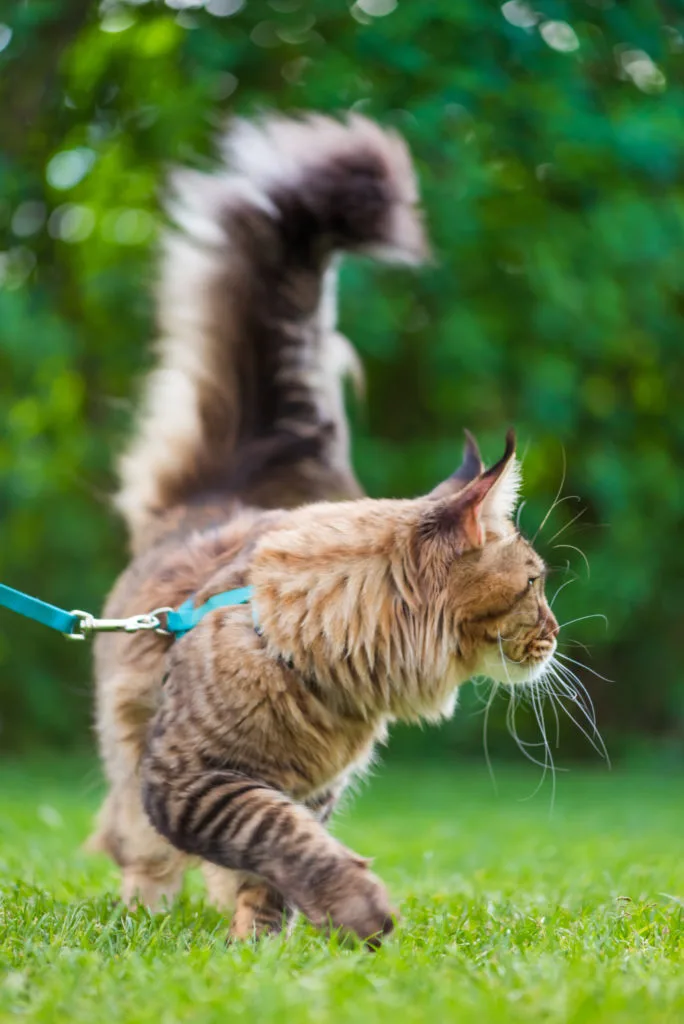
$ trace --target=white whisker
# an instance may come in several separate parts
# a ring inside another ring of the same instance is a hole
[[[564,687],[559,676],[557,680],[563,690],[576,705],[587,722],[601,749],[602,754],[609,765],[610,763],[605,744],[598,728],[594,706],[590,696],[581,683],[580,684],[584,695],[580,695],[574,688],[568,684]],[[580,727],[579,723],[575,723]]]
[[[583,663],[561,652],[557,651],[557,656],[578,666],[593,674],[596,677],[601,680],[612,684],[615,681],[602,675],[595,670]]]
[[[544,527],[555,507],[559,504],[561,500],[568,500],[559,498],[565,483],[567,464],[564,448],[561,447],[561,451],[563,467],[562,471],[561,480],[555,498],[532,539],[531,543],[534,544],[539,534]]]
[[[592,711],[591,715],[580,698],[578,692],[563,679],[558,670],[563,668],[555,662],[549,666],[550,674],[560,688],[560,692],[554,692],[553,696],[565,714],[569,717],[599,755],[605,759],[610,768],[610,759],[605,744],[597,727],[593,705],[587,694]],[[585,718],[593,733],[593,736],[589,734],[579,721],[572,714],[562,700],[563,695],[569,698],[578,708]]]
[[[587,740],[591,746],[601,758],[605,760],[608,768],[611,767],[610,759],[604,742],[597,729],[593,726],[594,738],[575,717],[563,701],[563,694],[555,693],[552,698],[558,706]],[[575,702],[572,697],[568,697]],[[578,703],[577,707],[582,707]]]
[[[555,509],[564,502],[569,502],[571,501],[580,502],[580,495],[566,495],[564,499],[560,497],[563,491],[565,484],[565,474],[567,470],[567,461],[565,458],[565,450],[562,446],[560,452],[563,462],[563,469],[558,486],[558,490],[549,510],[540,523],[536,533],[531,540],[531,544],[534,544],[549,520],[549,517]]]
[[[558,696],[566,696],[576,704],[593,730],[597,731],[596,717],[593,703],[588,693],[581,683],[575,677],[571,680],[567,679],[561,672],[561,667],[556,662],[553,667],[555,683],[560,687],[562,692]],[[582,692],[577,688],[576,683],[580,685]]]
[[[591,573],[589,560],[584,551],[577,546],[564,543],[565,544],[559,544],[553,545],[554,549],[563,548],[570,549],[578,553],[583,559],[587,569],[587,576],[590,578]]]
[[[491,692],[484,710],[483,729],[483,744],[485,760],[487,768],[495,793],[498,795],[498,788],[495,777],[489,751],[488,738],[488,727],[490,710],[494,699],[498,691],[499,685],[498,681],[493,681]]]
[[[597,754],[605,760],[608,767],[611,767],[610,759],[604,742],[597,730],[595,738],[589,733],[575,717],[563,702],[561,695],[556,694],[555,699],[566,715],[585,737]]]
[[[537,684],[533,684],[520,692],[511,684],[509,703],[506,714],[506,722],[509,733],[521,752],[528,760],[542,768],[542,774],[539,782],[530,796],[524,799],[530,799],[535,796],[543,784],[549,771],[552,779],[552,787],[550,807],[551,813],[555,804],[556,785],[555,774],[558,770],[554,763],[551,748],[548,741],[541,699],[541,693],[537,688]],[[537,723],[541,732],[542,740],[536,743],[523,741],[518,733],[515,718],[517,701],[520,694],[524,695],[529,697]],[[500,633],[497,637],[501,659],[507,678],[510,684],[510,677],[507,665],[507,659],[502,646],[502,638]],[[530,751],[538,747],[543,747],[544,753],[544,760],[542,761],[532,755]],[[557,743],[558,741],[558,719],[556,714],[557,730]]]
[[[556,599],[563,589],[572,583],[577,581],[577,578],[573,579],[567,580],[558,587],[551,600],[548,606],[552,609]]]
[[[478,703],[481,705],[481,709],[472,713],[476,715],[484,712],[489,701],[491,694],[491,689],[489,685],[493,681],[488,677],[473,677],[471,681],[473,686]],[[480,692],[480,688],[485,685],[488,687],[488,692],[484,695]]]
[[[589,655],[591,655],[591,648],[586,644],[580,641],[573,639],[566,639],[562,642],[565,644],[568,644],[580,647]]]
[[[555,663],[554,668],[556,675],[556,680],[562,687],[569,697],[578,705],[593,728],[597,730],[597,725],[595,708],[589,692],[581,681],[576,676],[566,674],[561,664]]]
[[[578,687],[580,691],[580,702],[584,705],[586,701],[587,710],[590,714],[595,727],[597,722],[596,711],[591,696],[587,688],[577,675],[567,667],[556,661],[555,668],[565,674],[565,677],[571,679],[571,685]]]
[[[581,500],[579,495],[567,495],[562,498],[555,500],[533,537],[530,543],[534,544],[551,514],[564,502],[572,500],[577,501]]]
[[[553,697],[554,695],[547,682],[546,676],[542,677],[545,684],[544,689],[544,694],[550,698],[549,703],[555,720],[556,732],[555,746],[558,750],[560,746],[560,721]]]
[[[530,800],[539,791],[545,779],[547,772],[551,772],[552,787],[549,811],[552,814],[555,803],[556,786],[555,771],[555,767],[551,750],[547,737],[546,730],[546,726],[542,708],[536,688],[533,686],[531,690],[532,703],[535,716],[538,725],[542,736],[544,747],[544,770],[541,778],[536,788],[530,796]]]
[[[543,746],[544,744],[540,742],[533,743],[522,740],[518,734],[515,722],[515,691],[511,691],[511,699],[507,710],[506,721],[509,733],[524,756],[533,763],[544,769],[548,767],[546,763],[539,760],[530,754],[528,750]]]
[[[591,619],[598,618],[603,619],[608,630],[609,624],[608,618],[604,614],[598,613],[594,613],[585,616],[579,617],[559,625],[559,629],[564,629],[573,624]]]
[[[522,512],[527,503],[526,501],[522,501],[518,508],[516,516],[516,530],[520,531],[520,520]]]
[[[498,642],[498,646],[503,667],[509,684],[512,688],[512,681],[508,670],[507,661],[505,654],[503,650],[502,641],[502,637],[499,631],[497,638]]]
[[[552,536],[547,542],[549,545],[584,515],[587,508],[583,508]]]

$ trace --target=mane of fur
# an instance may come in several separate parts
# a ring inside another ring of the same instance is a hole
[[[249,577],[256,587],[255,607],[272,652],[294,663],[298,671],[325,686],[330,700],[348,701],[350,711],[375,719],[381,713],[404,720],[435,719],[453,711],[455,688],[469,673],[459,674],[453,655],[457,608],[448,605],[446,592],[427,600],[430,582],[420,578],[413,552],[416,528],[425,506],[425,501],[368,500],[349,503],[310,506],[291,514],[280,527],[266,534],[256,550]]]
[[[307,481],[318,467],[327,473],[325,488],[299,486],[292,501],[316,500],[336,492],[351,497],[359,493],[350,465],[341,379],[347,372],[360,373],[351,344],[336,331],[336,251],[360,252],[415,263],[427,254],[409,153],[399,137],[354,114],[344,123],[320,115],[294,120],[274,116],[258,124],[237,121],[221,141],[222,167],[213,175],[179,170],[174,176],[169,212],[177,227],[165,234],[157,298],[158,318],[157,365],[146,381],[142,410],[134,438],[119,463],[121,486],[115,502],[129,525],[134,550],[140,550],[151,520],[176,505],[209,493],[250,494],[250,487],[292,465],[305,465]],[[255,504],[278,505],[286,488],[278,479],[280,500],[256,488]]]

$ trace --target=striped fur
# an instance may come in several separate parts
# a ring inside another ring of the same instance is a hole
[[[169,239],[160,302],[164,335],[137,437],[123,461],[119,504],[128,519],[136,556],[111,593],[105,613],[112,617],[180,603],[192,593],[198,603],[223,590],[252,584],[261,628],[255,632],[249,607],[215,610],[177,644],[157,635],[101,636],[96,643],[97,726],[110,789],[91,846],[106,850],[122,868],[124,897],[156,905],[176,893],[186,866],[200,859],[211,898],[222,907],[236,903],[231,932],[236,939],[279,929],[300,909],[317,925],[339,928],[375,945],[392,929],[394,914],[386,891],[365,860],[330,836],[325,825],[340,794],[355,775],[366,770],[391,720],[438,719],[454,710],[458,685],[486,670],[511,683],[535,677],[553,651],[557,627],[543,595],[543,563],[510,522],[520,479],[510,436],[502,460],[487,472],[471,438],[462,468],[424,499],[378,502],[361,497],[349,463],[339,378],[341,342],[335,331],[330,290],[333,252],[344,250],[417,257],[425,248],[409,157],[402,142],[361,118],[343,124],[318,117],[239,126],[223,145],[230,168],[213,179],[184,179],[178,218],[187,234]]]

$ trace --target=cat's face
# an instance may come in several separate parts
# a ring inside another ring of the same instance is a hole
[[[460,588],[458,627],[461,654],[473,664],[472,674],[486,676],[509,685],[531,682],[539,676],[555,651],[558,624],[549,606],[544,592],[546,572],[544,563],[525,539],[516,532],[504,538],[490,537],[479,554],[474,552],[474,564],[469,567],[467,554],[461,566],[460,579],[454,581]]]
[[[431,495],[434,504],[421,525],[420,550],[425,575],[435,581],[435,597],[452,623],[456,656],[469,675],[484,675],[509,685],[530,682],[539,677],[555,651],[558,625],[544,594],[546,567],[530,543],[521,536],[512,519],[521,478],[514,454],[514,438],[509,434],[505,456],[493,469],[485,471],[473,439],[469,437],[463,467]]]

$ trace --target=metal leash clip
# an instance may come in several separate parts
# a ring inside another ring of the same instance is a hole
[[[79,621],[78,625],[73,632],[63,635],[70,640],[83,640],[93,633],[102,632],[123,632],[130,633],[153,630],[166,635],[167,631],[163,627],[159,615],[174,610],[171,608],[159,608],[151,612],[120,619],[111,619],[97,618],[87,612],[80,610],[72,610],[70,614],[77,617]]]

